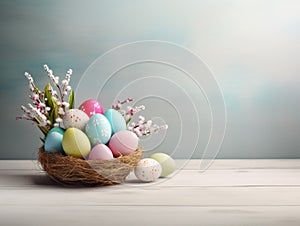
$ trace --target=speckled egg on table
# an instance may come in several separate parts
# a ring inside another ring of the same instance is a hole
[[[104,114],[103,109],[101,105],[97,100],[91,99],[89,100],[87,100],[80,105],[79,109],[86,113],[89,117],[91,117],[96,114]]]
[[[119,112],[114,109],[108,109],[104,114],[105,116],[108,120],[111,126],[112,130],[112,134],[116,134],[114,133],[124,130],[126,130],[126,122],[123,116]]]
[[[76,128],[68,128],[65,132],[63,137],[62,144],[64,151],[66,154],[74,157],[83,158],[87,157],[91,150],[91,145],[89,140],[85,133],[80,130]]]
[[[63,118],[63,121],[65,128],[69,128],[72,127],[77,128],[81,130],[84,130],[87,123],[89,119],[88,115],[84,112],[82,110],[76,109],[69,109],[65,114]]]
[[[85,131],[85,132],[89,139],[93,147],[94,146],[98,144],[105,144],[110,140],[111,134],[111,127],[109,122],[104,115],[100,114],[94,114],[89,120],[86,126]]]
[[[135,167],[134,172],[137,178],[142,181],[147,182],[151,182],[156,180],[160,177],[162,170],[161,166],[156,160],[149,158],[145,158],[141,160],[140,160],[137,166]]]
[[[93,147],[90,153],[89,152],[88,160],[110,160],[114,158],[112,153],[110,149],[104,144],[97,144],[97,145]]]
[[[63,147],[62,144],[63,136],[65,131],[62,129],[58,127],[53,127],[48,133],[45,140],[44,149],[46,152],[57,153],[64,153]]]
[[[114,134],[111,138],[108,145],[111,150],[116,157],[120,156],[121,155],[127,155],[134,151],[138,148],[138,143],[139,139],[136,134],[130,131],[126,130],[122,130]]]

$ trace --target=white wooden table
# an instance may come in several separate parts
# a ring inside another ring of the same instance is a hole
[[[129,178],[127,184],[106,187],[84,188],[71,188],[55,184],[39,169],[35,161],[0,161],[0,225],[6,226],[11,225],[82,225],[169,225],[178,225],[182,226],[191,225],[228,225],[232,226],[257,225],[296,225],[300,225],[300,160],[216,160],[209,169],[204,172],[199,172],[199,160],[190,160],[183,169],[179,170],[169,179],[160,179],[157,183],[145,184]]]

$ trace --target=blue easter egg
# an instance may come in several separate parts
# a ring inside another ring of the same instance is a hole
[[[125,130],[126,130],[126,122],[123,116],[117,111],[113,109],[108,109],[105,113],[104,115],[108,120],[111,126],[112,130],[112,134],[114,134],[120,131]]]
[[[62,141],[64,133],[64,130],[60,128],[56,127],[55,127],[49,131],[47,135],[45,140],[44,149],[46,152],[55,153],[64,153],[62,145]]]
[[[65,130],[59,127],[55,127],[51,129],[48,133],[48,135],[54,132],[60,133],[60,134],[64,135]]]
[[[94,114],[89,120],[85,128],[85,132],[89,139],[92,146],[94,146],[98,144],[107,144],[110,139],[112,132],[111,126],[108,120],[104,115],[100,114]]]

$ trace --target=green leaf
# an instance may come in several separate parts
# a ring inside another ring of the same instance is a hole
[[[126,121],[126,125],[128,125],[128,124],[131,120],[133,118],[128,118]]]
[[[73,109],[74,107],[74,90],[71,90],[69,97],[69,102],[68,100],[69,104],[69,109]]]
[[[49,89],[50,89],[51,86],[49,82],[45,87],[44,89],[45,97],[46,99],[47,97],[46,104],[46,105],[52,109],[53,108],[53,104],[52,95]]]
[[[52,100],[53,106],[50,113],[50,117],[51,125],[52,125],[54,124],[56,119],[58,116],[58,106],[55,100],[54,99]]]
[[[38,127],[45,136],[48,134],[49,130],[47,128],[40,125],[38,125]]]

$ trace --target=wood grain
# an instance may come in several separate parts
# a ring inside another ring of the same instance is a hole
[[[79,187],[67,187],[55,183],[48,178],[35,161],[0,161],[0,225],[42,225],[64,225],[68,224],[77,225],[225,225],[300,225],[300,160],[216,160],[208,170],[200,173],[199,166],[200,160],[177,160],[179,168],[170,178],[160,179],[155,183],[139,183],[131,173],[126,184],[114,186],[89,188]]]

